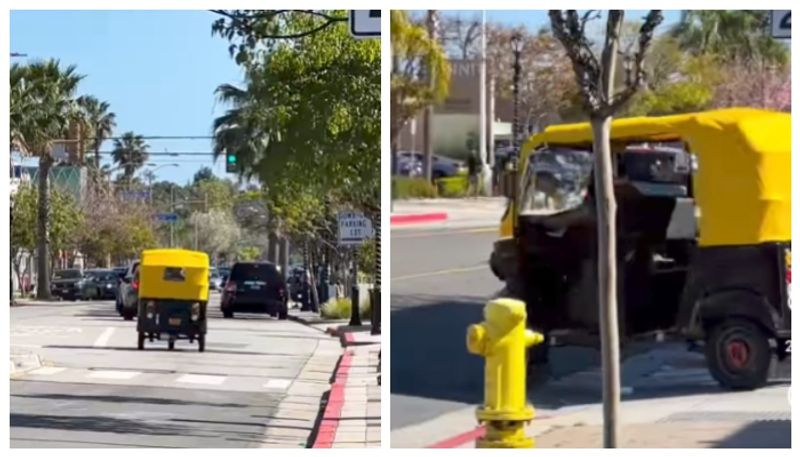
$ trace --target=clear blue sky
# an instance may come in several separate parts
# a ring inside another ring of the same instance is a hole
[[[63,65],[76,64],[79,73],[86,75],[79,88],[79,94],[90,94],[109,102],[117,117],[116,136],[130,130],[146,136],[210,136],[213,118],[224,111],[224,107],[215,101],[214,90],[221,83],[241,83],[242,72],[229,56],[225,39],[211,36],[211,23],[218,16],[206,11],[11,11],[11,51],[27,54],[24,58],[12,58],[12,63],[53,58],[60,59]],[[186,183],[202,165],[213,166],[211,157],[184,156],[180,157],[153,156],[150,162],[158,164],[179,163],[181,167],[166,167],[156,171],[157,179]],[[179,151],[211,152],[211,140],[149,140],[150,152]],[[213,168],[218,175],[224,176],[224,161],[222,157]],[[112,150],[112,144],[107,140],[101,150]]]

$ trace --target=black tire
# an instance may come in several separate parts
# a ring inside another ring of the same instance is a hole
[[[168,349],[170,350],[174,350],[175,344],[175,340],[172,338],[171,337],[168,341]]]
[[[144,332],[138,332],[138,342],[137,346],[138,350],[144,350],[145,336]]]
[[[768,335],[759,325],[752,321],[745,319],[728,319],[711,328],[706,341],[705,354],[707,363],[711,374],[718,383],[723,387],[736,390],[751,390],[761,387],[767,382],[772,355]]]
[[[549,364],[549,353],[550,347],[549,342],[549,338],[546,332],[541,332],[544,336],[544,341],[541,343],[528,349],[528,366],[540,366]]]
[[[233,311],[227,310],[223,310],[223,317],[226,318],[233,318],[234,316]]]
[[[200,352],[204,352],[205,350],[205,335],[198,335],[197,337],[198,347],[198,351]]]
[[[278,319],[280,320],[284,320],[288,319],[288,304],[284,303],[279,310],[278,315]]]
[[[135,315],[131,312],[123,309],[122,314],[123,318],[128,321],[133,320],[134,316]]]

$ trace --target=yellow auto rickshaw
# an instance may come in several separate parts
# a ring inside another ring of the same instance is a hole
[[[617,205],[617,256],[619,323],[622,342],[655,334],[659,340],[673,335],[690,343],[690,347],[703,348],[712,375],[721,385],[731,388],[755,388],[765,384],[773,352],[781,359],[790,356],[791,322],[789,295],[791,272],[791,115],[748,108],[729,109],[659,117],[641,117],[613,120],[611,130],[614,182]],[[597,292],[597,223],[595,211],[591,125],[583,123],[552,126],[531,138],[523,147],[519,170],[508,191],[509,205],[501,223],[501,237],[495,244],[490,263],[495,274],[506,282],[508,294],[526,301],[530,326],[546,334],[549,343],[534,351],[531,361],[547,362],[547,347],[557,344],[597,344],[599,334]]]
[[[205,351],[206,314],[209,291],[209,259],[207,253],[178,249],[156,249],[143,251],[139,268],[139,292],[137,329],[138,333],[138,349],[143,350],[146,338],[151,342],[166,335],[168,339],[168,348],[172,350],[177,339],[188,339],[192,343],[197,340],[199,352]]]

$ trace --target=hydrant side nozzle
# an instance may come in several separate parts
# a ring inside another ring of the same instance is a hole
[[[470,353],[477,355],[485,355],[486,339],[486,327],[482,324],[473,324],[468,327],[467,332],[467,348]]]
[[[527,347],[535,346],[544,342],[544,338],[543,334],[526,329],[525,336],[525,343]]]

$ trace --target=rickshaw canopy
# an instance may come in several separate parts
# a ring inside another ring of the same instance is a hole
[[[139,268],[140,284],[139,293],[140,299],[153,299],[195,301],[207,302],[209,291],[209,258],[207,253],[180,249],[156,249],[143,251]]]
[[[611,132],[612,151],[622,151],[612,145],[648,142],[683,142],[697,159],[698,168],[693,174],[695,202],[700,209],[698,242],[700,246],[746,245],[791,240],[791,114],[747,108],[730,108],[705,112],[655,117],[620,118],[612,121]],[[551,126],[531,137],[523,146],[521,152],[520,170],[525,170],[530,153],[544,146],[591,148],[593,135],[591,123],[583,123]]]

